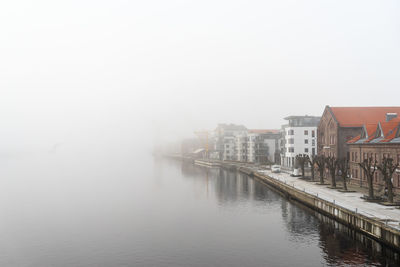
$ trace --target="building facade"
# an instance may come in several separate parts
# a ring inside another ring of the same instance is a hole
[[[375,124],[367,124],[362,127],[362,131],[360,135],[347,142],[349,148],[350,162],[350,174],[351,176],[350,183],[357,184],[363,187],[368,187],[367,178],[364,172],[359,165],[364,159],[372,158],[374,161],[376,160],[378,164],[382,162],[383,157],[394,159],[394,163],[400,163],[400,119],[398,118],[388,117],[386,121]],[[379,191],[383,190],[385,186],[385,183],[379,170],[376,170],[374,174],[373,183],[375,189]],[[398,168],[393,175],[392,179],[395,192],[400,192],[400,168]]]
[[[247,161],[260,164],[272,163],[276,163],[277,157],[279,157],[279,142],[281,134],[279,130],[273,130],[249,130],[247,136]]]
[[[338,158],[349,156],[349,150],[347,144],[348,141],[361,134],[363,125],[368,124],[376,124],[381,121],[385,121],[387,114],[395,113],[400,114],[400,107],[334,107],[326,106],[318,126],[318,153],[327,156],[332,156]]]
[[[235,136],[235,149],[236,161],[240,161],[245,162],[247,161],[247,134],[239,134]]]
[[[219,124],[214,131],[213,138],[215,141],[214,149],[215,153],[219,159],[224,160],[236,160],[235,149],[235,137],[238,135],[242,135],[247,133],[247,128],[241,125],[229,124]]]
[[[288,124],[283,126],[283,133],[284,133],[282,138],[284,147],[281,151],[281,165],[288,168],[293,168],[295,165],[295,159],[297,155],[302,154],[306,154],[310,156],[318,154],[317,138],[318,126],[321,117],[307,116],[290,116],[285,118],[285,120],[288,120]]]

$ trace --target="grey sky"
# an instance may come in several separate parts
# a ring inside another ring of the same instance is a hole
[[[284,116],[295,114],[321,115],[325,105],[399,105],[400,87],[400,1],[153,1],[72,1],[1,1],[0,8],[0,98],[1,143],[3,147],[10,144],[56,143],[75,138],[88,142],[92,140],[129,142],[149,133],[168,138],[190,134],[195,128],[213,128],[218,121],[240,123],[252,128],[279,128]]]

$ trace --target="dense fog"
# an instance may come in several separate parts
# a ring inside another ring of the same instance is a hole
[[[74,145],[80,150],[97,149],[101,146],[110,146],[151,149],[155,140],[177,140],[184,136],[191,136],[195,129],[214,129],[217,123],[237,123],[252,128],[279,128],[283,122],[282,118],[289,115],[321,115],[325,105],[340,106],[397,105],[399,78],[399,1],[354,1],[345,3],[313,1],[124,1],[4,1],[0,6],[0,113],[1,128],[0,153],[61,150]]]

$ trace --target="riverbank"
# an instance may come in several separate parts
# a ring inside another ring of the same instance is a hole
[[[220,167],[226,169],[239,171],[262,181],[275,189],[285,196],[295,200],[319,212],[364,234],[383,244],[384,244],[400,252],[400,210],[393,207],[387,207],[374,203],[367,202],[361,199],[362,194],[357,192],[350,192],[344,193],[313,182],[308,182],[285,173],[272,173],[271,171],[261,167],[237,162],[229,162],[197,160],[193,162],[197,165],[209,167]]]

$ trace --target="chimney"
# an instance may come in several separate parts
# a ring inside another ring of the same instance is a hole
[[[397,118],[397,113],[386,113],[386,122],[388,122],[393,119],[396,118]]]

